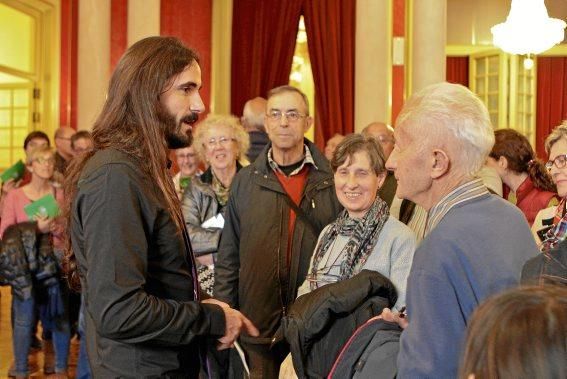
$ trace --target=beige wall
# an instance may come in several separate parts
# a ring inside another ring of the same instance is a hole
[[[357,21],[356,25],[355,74],[355,132],[360,132],[365,126],[374,121],[390,122],[391,112],[391,49],[392,27],[391,19],[392,9],[392,0],[358,0],[356,12]]]
[[[78,57],[78,79],[77,88],[78,92],[77,111],[77,130],[90,130],[104,102],[109,78],[110,62],[110,0],[80,0],[79,6]]]
[[[130,46],[137,41],[146,37],[160,35],[160,0],[128,0],[128,24],[127,28],[128,38],[128,46]]]

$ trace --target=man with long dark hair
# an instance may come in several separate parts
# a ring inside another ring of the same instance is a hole
[[[178,198],[167,170],[169,148],[178,148],[190,145],[192,126],[204,108],[199,92],[201,85],[201,72],[196,53],[172,37],[151,37],[142,40],[130,47],[118,64],[111,78],[106,102],[93,128],[94,150],[81,156],[69,167],[66,181],[68,246],[66,256],[68,276],[71,284],[82,289],[85,314],[87,351],[94,377],[197,377],[201,363],[204,339],[219,340],[221,349],[231,346],[241,330],[256,336],[257,330],[247,318],[224,303],[210,299],[201,301],[193,257]]]

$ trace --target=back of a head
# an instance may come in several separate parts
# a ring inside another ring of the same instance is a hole
[[[490,156],[496,159],[504,155],[508,162],[508,168],[518,173],[526,172],[530,161],[536,158],[528,139],[515,130],[511,129],[500,129],[495,131],[495,143],[491,151]]]
[[[412,95],[405,104],[396,121],[397,127],[407,124],[415,128],[421,128],[420,133],[423,137],[428,136],[431,141],[447,141],[457,153],[454,158],[460,168],[470,175],[474,175],[482,166],[494,143],[494,134],[487,109],[480,99],[467,88],[461,85],[443,82],[431,85]]]
[[[567,287],[547,285],[517,288],[495,296],[491,298],[477,308],[469,324],[466,347],[461,367],[460,378],[466,379],[472,374],[475,379],[529,379],[533,378],[546,379],[563,378],[567,377]]]
[[[373,136],[376,137],[380,136],[385,135],[389,136],[393,138],[394,133],[394,129],[389,125],[383,122],[372,122],[365,127],[362,131],[361,134],[369,136]]]
[[[264,123],[265,113],[266,115],[267,100],[261,97],[257,97],[248,101],[247,101],[243,109],[243,113],[242,120],[243,126],[249,130],[256,130],[265,131]]]
[[[512,129],[500,129],[495,131],[495,143],[489,156],[497,160],[501,157],[505,157],[508,164],[508,169],[518,174],[527,173],[536,188],[547,191],[556,192],[556,187],[543,162],[538,160],[528,139],[523,135],[517,131]]]

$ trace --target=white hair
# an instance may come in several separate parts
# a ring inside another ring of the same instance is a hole
[[[412,127],[419,127],[422,137],[435,138],[439,141],[445,140],[457,156],[449,157],[454,161],[456,168],[470,175],[476,174],[483,165],[494,144],[495,138],[488,111],[480,99],[467,88],[461,85],[445,83],[431,85],[414,94],[406,103],[397,119],[397,126],[407,123]]]

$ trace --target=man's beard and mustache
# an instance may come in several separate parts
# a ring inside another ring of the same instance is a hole
[[[159,120],[163,123],[165,130],[165,137],[169,149],[177,149],[190,146],[193,140],[192,133],[190,128],[185,132],[182,131],[183,124],[194,125],[198,119],[198,113],[192,112],[181,119],[179,123],[176,120],[174,116],[170,115],[167,111],[160,109],[158,116]]]

